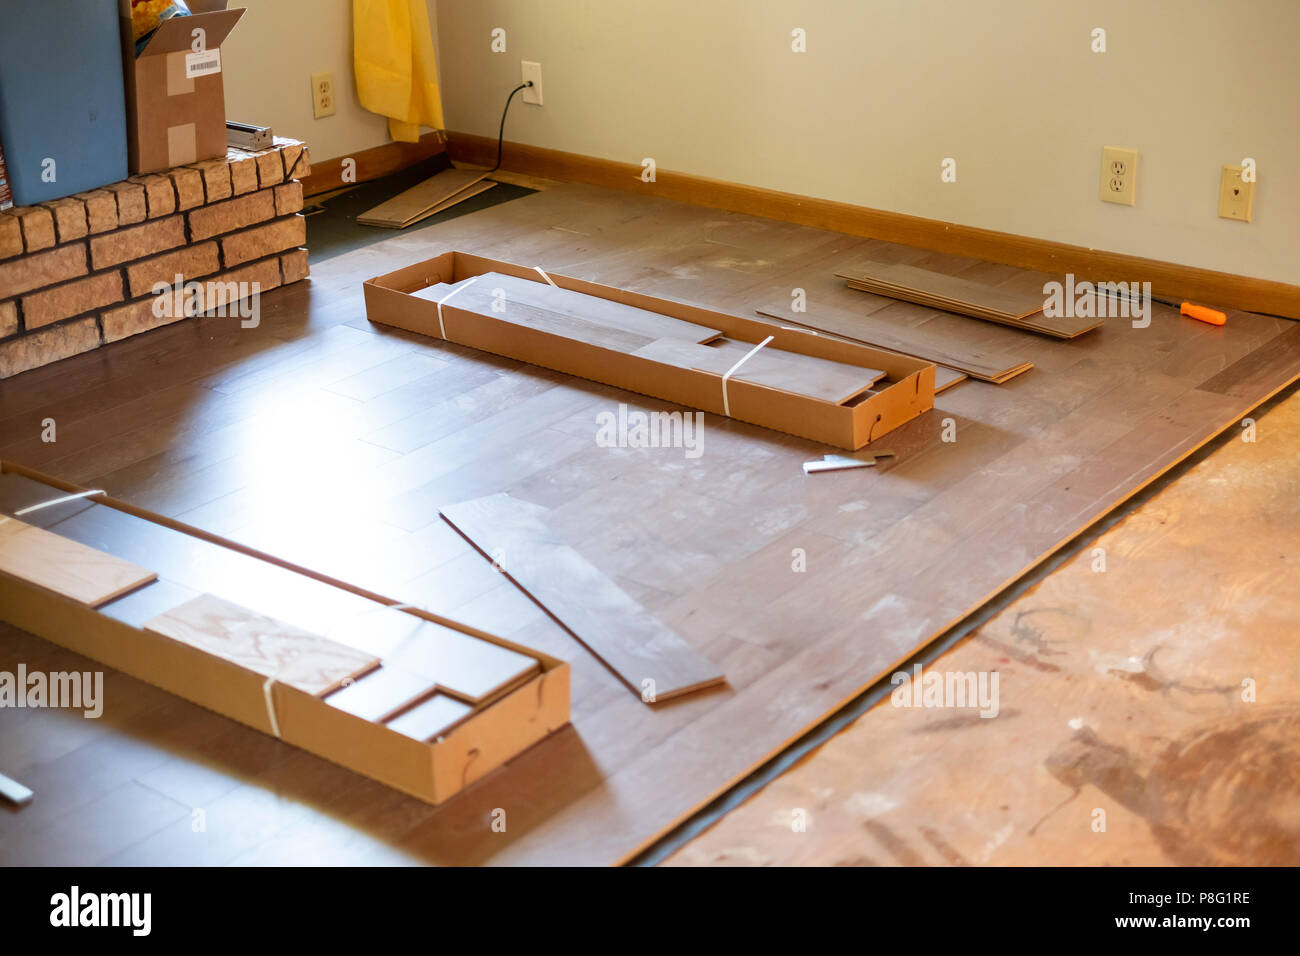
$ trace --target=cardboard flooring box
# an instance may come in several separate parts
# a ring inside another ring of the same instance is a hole
[[[125,78],[129,169],[134,173],[152,172],[205,159],[224,157],[227,146],[220,46],[245,12],[243,8],[175,17],[161,22],[137,55],[129,14],[130,0],[120,0],[125,11],[121,25]]]
[[[396,606],[396,602],[99,494],[24,514],[21,520],[108,554],[131,559],[157,573],[157,579],[99,607],[90,606],[6,570],[0,570],[0,618],[13,625],[428,802],[439,804],[570,722],[569,665],[560,660],[430,612]],[[327,604],[329,614],[360,607],[364,621],[372,614],[409,614],[535,659],[540,666],[532,675],[482,699],[467,715],[430,740],[419,740],[334,706],[325,699],[184,642],[166,636],[143,625],[198,583],[219,591],[221,570],[230,573],[230,563],[256,562],[245,573],[283,595],[286,582],[313,604]],[[0,461],[0,517],[85,490],[12,463]]]
[[[365,281],[364,292],[367,316],[371,322],[402,328],[721,415],[725,414],[722,376],[710,372],[668,366],[651,359],[574,340],[539,329],[498,321],[457,307],[454,296],[443,305],[440,325],[437,302],[411,294],[431,284],[456,282],[491,271],[542,283],[543,279],[536,270],[480,256],[454,251]],[[771,335],[774,348],[886,372],[886,377],[871,393],[843,405],[732,378],[726,387],[729,417],[850,450],[858,449],[933,407],[936,367],[930,362],[661,298],[549,273],[551,281],[561,287],[719,330],[732,339],[756,345]]]

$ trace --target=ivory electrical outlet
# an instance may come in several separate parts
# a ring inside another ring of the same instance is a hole
[[[1242,177],[1244,166],[1223,165],[1222,169],[1219,196],[1218,217],[1246,222],[1251,222],[1253,212],[1254,182],[1245,182]]]
[[[533,85],[521,91],[523,102],[541,106],[543,102],[541,65],[537,62],[529,61],[521,61],[521,82],[527,82],[532,81]]]
[[[313,113],[315,119],[334,115],[336,111],[334,89],[334,81],[332,72],[313,73],[311,77],[313,96]]]
[[[1135,202],[1135,196],[1138,154],[1136,150],[1111,147],[1103,147],[1099,194],[1102,201],[1133,206]]]

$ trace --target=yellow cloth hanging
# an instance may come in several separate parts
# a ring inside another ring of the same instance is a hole
[[[417,142],[421,125],[443,130],[444,122],[426,0],[353,0],[354,68],[360,104],[367,110],[389,117],[390,134],[395,141]]]

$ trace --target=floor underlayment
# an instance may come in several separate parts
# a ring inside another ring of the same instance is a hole
[[[1300,324],[1236,312],[1217,330],[1158,306],[1148,329],[1111,319],[1101,331],[1063,343],[902,303],[882,308],[832,277],[869,255],[1007,284],[1042,281],[998,266],[801,227],[582,186],[563,186],[345,254],[315,268],[314,280],[265,295],[256,330],[220,318],[181,323],[0,384],[0,454],[412,603],[417,603],[573,662],[573,725],[449,803],[435,809],[119,675],[105,674],[105,715],[95,722],[55,709],[0,712],[0,770],[37,790],[38,800],[20,815],[0,815],[0,849],[9,859],[47,862],[612,863],[628,860],[973,611],[1118,504],[1300,375]],[[801,287],[810,301],[877,309],[876,316],[1026,352],[1036,368],[1002,386],[969,381],[938,397],[935,409],[876,444],[898,456],[885,467],[806,477],[800,463],[829,450],[808,441],[709,416],[700,456],[683,449],[600,448],[597,416],[625,403],[633,410],[671,410],[667,404],[462,348],[372,327],[363,316],[361,280],[448,249],[475,251],[565,274],[740,312]],[[502,490],[541,505],[582,553],[727,673],[728,686],[648,708],[438,518],[439,505]],[[0,644],[0,668],[84,669],[86,662],[9,628]],[[1015,749],[1012,703],[990,725]],[[40,442],[41,418],[58,420],[58,443]],[[493,810],[505,810],[506,832],[492,832]],[[193,809],[205,809],[206,831],[194,834]],[[1123,745],[1101,726],[1096,746]]]

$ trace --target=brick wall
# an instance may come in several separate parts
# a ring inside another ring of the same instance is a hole
[[[302,279],[308,274],[300,178],[309,174],[309,156],[303,143],[277,138],[274,148],[258,152],[229,149],[227,157],[138,177],[57,201],[0,211],[0,379],[185,318],[192,308],[167,296],[167,308],[160,308],[155,283],[173,284],[177,274],[210,290],[203,307],[228,306],[234,283],[257,283],[261,292]]]

